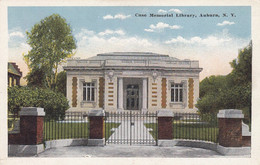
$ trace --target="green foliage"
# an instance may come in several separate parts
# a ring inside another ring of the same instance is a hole
[[[66,75],[66,71],[61,71],[63,72],[58,73],[57,77],[56,90],[56,91],[62,93],[65,97],[66,95],[66,80],[67,82]]]
[[[204,94],[212,93],[221,92],[221,90],[224,90],[228,88],[227,85],[227,81],[228,81],[225,76],[216,76],[212,75],[214,76],[207,77],[200,82],[200,98],[201,98],[206,95]]]
[[[11,113],[19,112],[22,107],[43,107],[47,118],[52,118],[54,119],[63,118],[65,114],[65,112],[69,107],[67,99],[61,93],[55,92],[49,89],[37,88],[26,87],[22,87],[14,86],[16,87],[12,87],[8,88],[8,111]]]
[[[221,109],[242,109],[245,115],[247,114],[245,120],[250,121],[251,115],[251,101],[252,75],[252,45],[251,42],[248,46],[240,51],[237,59],[233,60],[230,64],[233,69],[231,73],[226,76],[211,76],[208,78],[206,78],[200,82],[200,97],[201,99],[197,102],[196,106],[201,114],[206,114],[208,113],[215,114]]]
[[[47,84],[45,78],[45,72],[43,68],[36,68],[34,69],[30,72],[27,74],[25,78],[27,79],[27,85],[31,87],[39,87],[44,88],[48,87],[46,86]]]
[[[40,71],[44,71],[43,75],[44,77],[44,81],[49,88],[55,88],[57,80],[58,70],[58,66],[68,58],[73,55],[73,51],[76,47],[75,41],[72,35],[71,29],[69,25],[67,24],[66,20],[57,14],[54,14],[48,17],[47,17],[40,21],[40,23],[34,25],[30,32],[27,32],[27,42],[32,48],[27,55],[24,55],[24,59],[26,59],[28,64],[31,71],[29,75],[33,76],[37,76],[34,72]],[[31,78],[29,76],[27,80],[29,84],[31,80],[38,79],[36,78]]]
[[[252,42],[250,42],[250,44],[245,48],[241,50],[240,51],[237,59],[234,59],[230,64],[233,69],[231,73],[233,76],[235,85],[236,84],[247,84],[247,83],[252,81]]]

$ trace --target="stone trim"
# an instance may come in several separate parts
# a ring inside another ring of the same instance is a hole
[[[45,116],[44,108],[34,107],[26,107],[22,108],[20,112],[19,111],[20,116]]]
[[[242,110],[230,109],[227,109],[223,110],[219,110],[219,113],[217,115],[218,118],[240,118],[240,119],[244,118],[244,113],[243,115]]]
[[[105,142],[105,141],[104,137],[103,139],[88,139],[88,144],[86,145],[91,146],[104,146]]]
[[[166,108],[167,104],[167,89],[166,82],[166,78],[162,78],[162,96],[161,100],[162,98],[161,102],[161,106],[162,108]]]
[[[61,140],[55,140],[47,141],[45,142],[45,146],[46,148],[44,149],[48,149],[60,147],[71,146],[86,146],[88,143],[88,139],[59,139]]]
[[[73,77],[72,80],[72,107],[77,107],[77,77]]]
[[[94,116],[105,116],[105,111],[103,110],[90,110],[88,114],[89,117]]]
[[[38,154],[44,151],[44,146],[43,144],[33,145],[10,145],[9,143],[8,148],[8,156],[33,156]]]
[[[194,96],[194,80],[191,78],[190,77],[188,81],[189,87],[188,91],[189,90],[188,99],[189,101],[188,102],[188,106],[191,110],[193,108]]]
[[[164,110],[159,110],[158,113],[158,115],[156,116],[161,117],[174,117],[174,113],[170,110],[162,109]]]
[[[158,146],[161,147],[169,147],[180,146],[191,147],[207,149],[215,151],[221,154],[222,155],[239,155],[244,156],[242,155],[247,155],[249,156],[251,152],[251,147],[224,147],[215,143],[203,141],[187,140],[158,140]]]

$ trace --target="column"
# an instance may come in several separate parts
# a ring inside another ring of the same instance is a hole
[[[120,111],[124,109],[123,106],[123,78],[119,77],[118,80],[118,110]]]
[[[146,112],[147,110],[147,78],[143,78],[143,86],[142,101],[142,112]]]

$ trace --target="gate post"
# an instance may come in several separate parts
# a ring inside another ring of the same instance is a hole
[[[105,128],[104,130],[104,118],[105,114],[104,110],[91,110],[88,115],[89,117],[89,132],[88,145],[93,146],[104,146],[105,142],[104,135]]]
[[[158,145],[161,146],[167,146],[172,143],[173,135],[173,119],[174,115],[172,111],[168,110],[159,110],[158,113]]]
[[[226,110],[220,110],[217,116],[219,121],[219,145],[226,147],[241,147],[242,145],[242,120],[244,117],[243,113],[242,115],[242,110],[239,110],[230,109]]]
[[[21,109],[20,114],[20,129],[14,132],[10,132],[8,135],[8,151],[9,155],[24,155],[22,156],[29,155],[34,155],[44,151],[43,140],[43,135],[44,119],[45,113],[43,108],[35,107],[25,107]]]
[[[219,126],[219,144],[217,147],[217,151],[222,154],[225,155],[243,155],[250,154],[250,152],[251,148],[249,146],[243,147],[243,139],[242,128],[242,120],[244,117],[242,110],[230,109],[227,109],[223,110],[219,110],[219,112],[217,116],[219,121],[218,120]]]

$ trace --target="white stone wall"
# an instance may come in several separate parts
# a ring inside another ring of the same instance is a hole
[[[93,109],[100,109],[99,106],[99,99],[98,95],[99,91],[99,73],[88,75],[86,71],[85,73],[80,72],[76,72],[72,73],[68,72],[67,75],[67,98],[69,101],[69,105],[70,107],[68,111],[87,111]],[[94,82],[95,84],[95,101],[91,102],[85,101],[83,101],[83,83],[85,82]],[[77,105],[76,107],[72,107],[72,81],[73,77],[76,77],[77,79]]]
[[[135,77],[140,79],[147,77],[148,83],[148,90],[147,107],[149,112],[154,112],[162,108],[161,102],[162,100],[162,78],[166,76],[167,96],[167,105],[166,109],[170,109],[176,112],[196,112],[195,105],[199,96],[199,78],[198,73],[193,73],[189,72],[183,73],[172,73],[174,72],[161,73],[159,72],[157,77],[153,77],[151,72],[146,71],[142,72],[143,76],[131,74],[127,76],[125,72],[123,76],[120,72],[113,73],[116,75],[110,76],[106,73],[98,72],[67,72],[67,97],[69,101],[70,108],[69,111],[87,111],[93,109],[100,109],[99,104],[99,78],[105,75],[104,104],[104,109],[107,111],[111,111],[116,112],[118,108],[118,76],[127,78]],[[171,103],[171,82],[178,83],[184,83],[183,103]],[[83,102],[83,82],[93,82],[94,81],[96,86],[95,93],[95,102]],[[194,82],[194,96],[193,100],[194,104],[194,108],[189,110],[188,105],[188,93],[189,95],[188,82],[189,78],[193,78]],[[72,78],[77,76],[77,107],[72,107]],[[156,94],[152,92],[156,91],[157,98],[151,97]],[[142,100],[138,103],[142,106]],[[142,93],[142,88],[140,88],[140,92]],[[113,93],[109,93],[109,91],[113,91]],[[109,95],[113,95],[113,97],[109,97]],[[108,88],[113,86],[113,89]],[[109,84],[113,82],[113,85]],[[156,87],[156,90],[152,89]],[[152,84],[155,83],[156,85]]]

